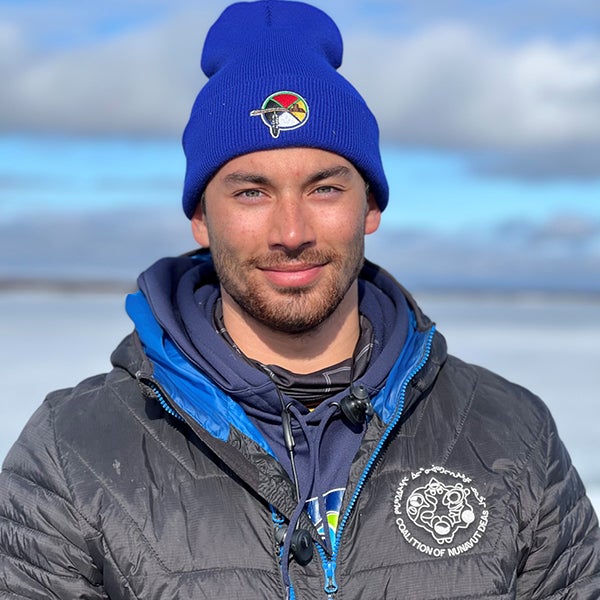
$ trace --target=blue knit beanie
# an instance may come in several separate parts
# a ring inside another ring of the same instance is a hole
[[[292,147],[309,147],[327,150],[342,156],[352,163],[368,182],[382,211],[388,203],[388,186],[380,157],[378,124],[357,90],[336,71],[342,62],[343,47],[341,35],[335,23],[322,11],[305,3],[288,0],[260,0],[255,2],[239,2],[228,7],[210,29],[205,40],[201,62],[202,69],[209,79],[196,98],[183,137],[183,146],[187,163],[183,194],[184,213],[191,218],[206,186],[217,170],[234,157],[255,151]]]

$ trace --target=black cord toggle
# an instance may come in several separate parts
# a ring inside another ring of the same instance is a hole
[[[293,531],[290,546],[290,550],[291,554],[298,564],[305,567],[312,559],[313,555],[314,543],[309,533],[304,529],[297,529]],[[289,530],[287,525],[284,525],[275,530],[275,539],[279,544],[283,544],[287,535]]]
[[[344,416],[354,426],[365,424],[366,418],[372,416],[374,412],[367,389],[363,384],[352,384],[349,395],[342,399],[340,403],[340,408]]]
[[[312,560],[314,544],[310,534],[304,529],[297,529],[293,532],[290,546],[291,554],[299,565],[305,566]]]

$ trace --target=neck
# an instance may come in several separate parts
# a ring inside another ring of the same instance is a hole
[[[360,327],[358,307],[358,289],[355,281],[336,310],[319,326],[307,332],[292,334],[275,330],[256,320],[243,311],[228,294],[222,290],[224,323],[231,338],[245,355],[264,364],[275,364],[295,373],[302,374],[314,372],[340,362],[352,356],[360,334]]]

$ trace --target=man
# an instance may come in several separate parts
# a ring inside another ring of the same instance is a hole
[[[594,513],[544,404],[524,389],[446,354],[445,341],[407,292],[379,267],[364,261],[364,235],[375,232],[389,195],[379,153],[377,123],[360,96],[337,72],[343,47],[336,25],[323,12],[302,3],[270,0],[231,5],[208,32],[201,64],[209,80],[198,96],[183,139],[188,164],[182,202],[201,250],[184,257],[160,260],[139,277],[139,291],[127,298],[127,309],[136,329],[113,353],[114,371],[47,396],[5,461],[0,488],[0,598],[136,600],[222,598],[370,599],[501,598],[593,599],[600,596],[600,535]]]

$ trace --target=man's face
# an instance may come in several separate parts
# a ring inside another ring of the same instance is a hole
[[[212,179],[205,190],[204,211],[200,205],[192,219],[193,234],[200,245],[210,248],[220,282],[225,310],[234,303],[248,316],[274,330],[294,334],[307,332],[318,326],[332,314],[353,288],[364,259],[364,235],[375,231],[379,224],[380,212],[372,195],[367,192],[365,182],[351,163],[336,154],[312,148],[289,148],[256,152],[240,156],[225,164]]]

